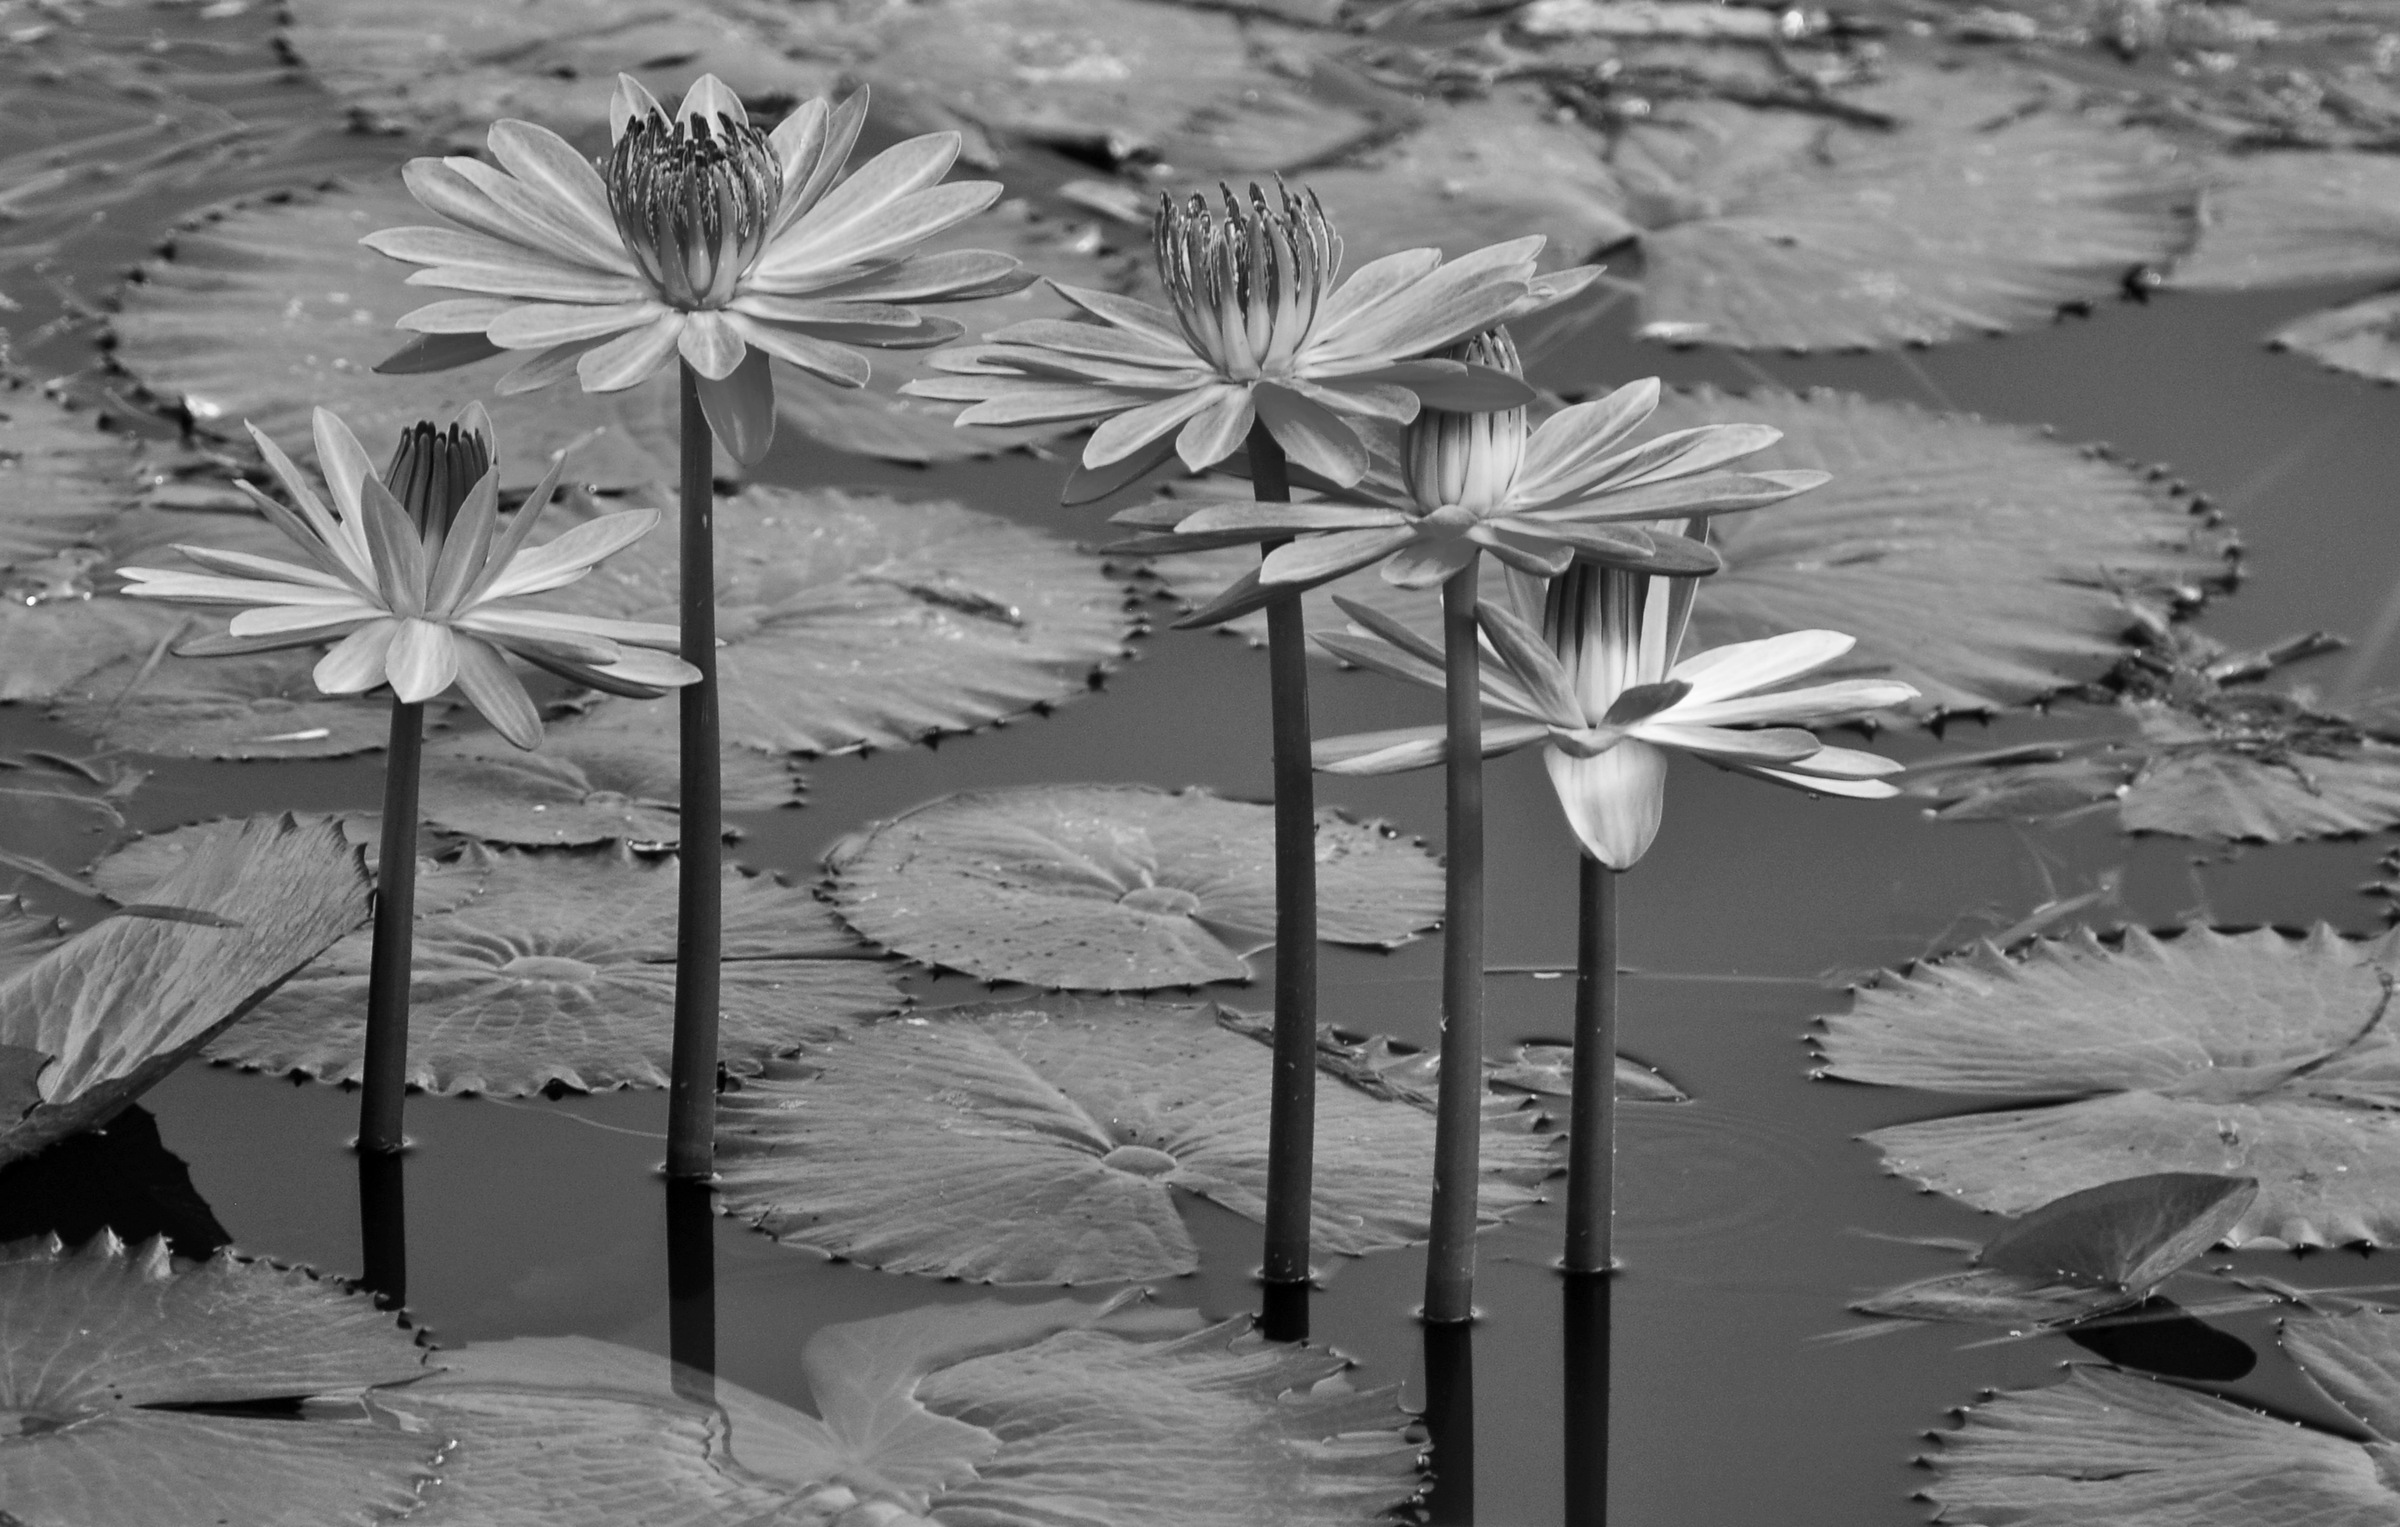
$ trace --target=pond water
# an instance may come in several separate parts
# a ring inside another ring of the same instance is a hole
[[[2359,895],[2381,846],[2356,840],[2243,849],[2123,835],[2093,819],[2057,828],[1931,821],[1918,802],[1813,802],[1678,760],[1664,833],[1623,887],[1624,1050],[1664,1071],[1695,1100],[1622,1112],[1619,1274],[1609,1291],[1608,1341],[1570,1350],[1557,1199],[1485,1233],[1471,1359],[1472,1468],[1442,1471],[1432,1519],[1502,1524],[1896,1527],[1928,1518],[1914,1457],[1986,1390],[2043,1386],[2084,1349],[2059,1336],[1990,1343],[1983,1328],[1928,1323],[1849,1342],[1851,1299],[1957,1264],[1909,1237],[1985,1238],[1996,1221],[1888,1175],[1862,1131],[1955,1111],[1938,1095],[1811,1079],[1810,1020],[1846,1008],[1848,982],[2016,924],[2050,901],[2116,888],[2063,923],[2380,928],[2380,905]],[[2242,586],[2206,607],[2197,628],[2238,648],[2314,629],[2366,633],[2400,584],[2390,485],[2400,480],[2400,395],[2262,348],[2271,329],[2372,287],[2124,301],[2026,333],[1891,355],[1742,359],[1635,343],[1623,315],[1588,332],[1534,380],[1571,391],[1653,373],[1673,384],[1824,386],[2043,427],[2171,469],[2218,505],[2244,541]],[[411,1098],[406,1302],[441,1343],[576,1333],[666,1353],[669,1337],[662,1092],[516,1100]],[[1172,606],[1157,599],[1136,659],[1057,711],[918,748],[810,761],[804,807],[736,815],[738,861],[806,883],[843,835],[952,790],[1063,781],[1138,782],[1268,797],[1264,655],[1232,637],[1167,632]],[[339,111],[305,80],[277,75],[257,12],[202,21],[184,7],[87,16],[97,46],[160,62],[180,92],[241,96],[250,118],[315,126],[262,157],[233,160],[96,214],[43,259],[0,264],[16,369],[107,387],[84,310],[185,211],[254,188],[391,165],[411,143],[338,133]],[[170,1153],[215,1224],[244,1253],[345,1273],[360,1267],[354,1092],[191,1063],[142,1101]],[[1489,770],[1491,1044],[1566,1038],[1570,1025],[1575,863],[1539,764],[1520,754]],[[820,1327],[931,1302],[994,1297],[991,1289],[881,1273],[784,1247],[722,1217],[713,1222],[717,1358],[725,1378],[806,1408],[796,1354]],[[961,499],[1025,523],[1096,538],[1099,514],[1055,507],[1065,465],[1021,456],[923,469],[840,455],[786,432],[758,479]],[[123,807],[134,830],[262,810],[374,809],[382,776],[376,755],[332,762],[165,762]],[[1426,1403],[1427,1336],[1413,1319],[1424,1259],[1418,1248],[1329,1262],[1312,1335],[1358,1361],[1360,1383],[1403,1385],[1411,1408]],[[1348,1029],[1435,1042],[1441,944],[1432,937],[1385,955],[1325,949],[1321,1016]],[[1227,1316],[1255,1306],[1256,1226],[1185,1196],[1202,1271],[1153,1286],[1158,1300]],[[1313,725],[1320,736],[1430,720],[1425,697],[1376,676],[1317,668]],[[1441,782],[1435,773],[1320,784],[1320,799],[1441,844]],[[2257,1353],[2256,1368],[2220,1390],[2295,1416],[2325,1415],[2273,1338],[2272,1311],[2214,1320]],[[2203,1260],[2308,1286],[2380,1282],[2384,1264],[2363,1254],[2248,1251]],[[2025,717],[1882,738],[1902,759],[2061,733],[2062,719]],[[91,750],[34,706],[0,708],[0,755]],[[2357,661],[2338,655],[2306,671],[2357,696],[2400,685],[2400,643]],[[35,823],[10,851],[74,867],[103,843]],[[65,135],[14,109],[0,128],[0,163]],[[38,909],[83,923],[102,910],[33,878],[16,888]],[[921,1004],[986,1000],[980,983],[915,975],[907,986]],[[56,1207],[0,1204],[12,1236],[84,1208],[70,1190]],[[1566,1396],[1595,1360],[1608,1364],[1606,1424]],[[2162,1333],[2143,1361],[2168,1370],[2200,1349],[2168,1326]],[[1206,995],[1263,1009],[1273,973],[1261,954],[1256,982]],[[126,1167],[101,1165],[84,1191],[114,1204]],[[1605,1518],[1588,1490],[1605,1466]]]

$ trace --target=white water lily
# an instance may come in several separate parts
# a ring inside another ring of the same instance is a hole
[[[1487,644],[1481,677],[1484,705],[1510,719],[1486,726],[1482,745],[1487,756],[1546,741],[1545,762],[1570,824],[1588,853],[1612,869],[1628,869],[1648,850],[1662,819],[1667,755],[1673,750],[1786,786],[1856,798],[1890,797],[1898,791],[1885,777],[1903,766],[1878,754],[1824,745],[1808,728],[1859,719],[1915,699],[1914,687],[1891,680],[1844,680],[1793,689],[1779,688],[1842,657],[1856,640],[1833,630],[1800,631],[1712,648],[1678,660],[1697,579],[1635,573],[1578,561],[1537,596],[1538,580],[1513,578],[1508,602],[1484,602],[1476,614]],[[1355,623],[1349,634],[1320,636],[1319,643],[1346,661],[1438,689],[1444,686],[1440,647],[1399,620],[1353,601],[1336,600]],[[1318,769],[1347,776],[1384,774],[1428,766],[1445,759],[1444,727],[1429,726],[1325,740],[1315,747]],[[1705,523],[1694,521],[1689,532],[1704,538]]]
[[[311,565],[188,544],[175,547],[208,573],[125,567],[129,595],[179,603],[243,606],[224,634],[183,644],[178,655],[222,657],[333,643],[313,672],[320,691],[355,694],[388,682],[401,704],[422,703],[455,685],[504,738],[528,750],[542,739],[538,712],[504,652],[590,687],[645,698],[696,681],[699,672],[676,656],[680,633],[672,626],[586,616],[528,606],[526,598],[565,586],[652,530],[661,516],[653,509],[603,514],[537,547],[525,544],[559,480],[558,462],[505,528],[498,515],[498,471],[489,422],[478,404],[445,432],[423,424],[406,434],[388,472],[380,477],[347,424],[322,407],[314,412],[315,440],[330,506],[272,440],[253,427],[252,436],[297,509],[281,505],[247,482],[239,484],[266,517],[301,548]]]

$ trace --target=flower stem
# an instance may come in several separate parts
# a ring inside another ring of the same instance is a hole
[[[1446,722],[1447,843],[1445,865],[1443,1000],[1432,1213],[1423,1319],[1438,1324],[1472,1320],[1483,1091],[1484,851],[1477,561],[1472,561],[1443,585]]]
[[[680,691],[680,779],[677,961],[666,1170],[670,1180],[703,1181],[713,1176],[713,1138],[717,1078],[721,937],[722,817],[713,562],[713,442],[691,366],[680,365],[681,654],[702,676]]]
[[[404,1149],[404,1114],[412,967],[423,706],[395,701],[392,705],[383,806],[357,1151],[363,1154],[389,1154]]]
[[[1296,594],[1267,604],[1276,839],[1276,958],[1266,1226],[1262,1278],[1269,1290],[1303,1288],[1310,1282],[1315,1094],[1317,1062],[1315,820],[1306,644],[1300,597]],[[1262,422],[1254,424],[1247,442],[1256,501],[1290,501],[1284,450]],[[1262,1308],[1262,1324],[1272,1340],[1300,1340],[1307,1336],[1307,1298],[1268,1297]]]
[[[1579,915],[1564,1269],[1571,1274],[1604,1273],[1613,1268],[1613,1172],[1618,1001],[1617,966],[1617,872],[1587,853],[1579,855]]]

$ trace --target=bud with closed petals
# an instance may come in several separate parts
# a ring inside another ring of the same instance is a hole
[[[423,420],[404,430],[383,480],[386,486],[431,547],[441,543],[470,491],[492,466],[491,444],[473,424],[455,422],[445,427]]]

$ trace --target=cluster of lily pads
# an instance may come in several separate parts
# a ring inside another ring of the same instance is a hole
[[[1268,1282],[1304,1286],[1312,1260],[1430,1241],[1427,1319],[1467,1317],[1476,1227],[1525,1207],[1569,1157],[1569,1271],[1607,1270],[1617,876],[1650,848],[1671,750],[1819,794],[1891,795],[1896,764],[1816,737],[1817,726],[1985,713],[2082,689],[2127,715],[2132,733],[1943,758],[1897,779],[1952,818],[2114,811],[2125,829],[2271,841],[2383,829],[2400,816],[2388,728],[2250,685],[2293,654],[2223,654],[2172,623],[2229,576],[2231,540],[2180,487],[2018,430],[1839,395],[1665,393],[1639,382],[1572,404],[1527,384],[1520,349],[1559,354],[1594,309],[1631,297],[1649,338],[1760,347],[1925,342],[2031,322],[2180,252],[2190,197],[2141,135],[1913,64],[1848,95],[1840,78],[1569,122],[1508,104],[1630,8],[1540,0],[1495,37],[1480,89],[1427,103],[1377,173],[1448,185],[1462,149],[1541,148],[1615,122],[1578,223],[1529,206],[1528,168],[1459,200],[1344,199],[1355,167],[1156,209],[1152,262],[1108,262],[951,163],[1106,114],[987,65],[1029,7],[986,5],[964,26],[889,18],[842,36],[920,135],[848,169],[867,96],[832,99],[776,41],[809,24],[758,7],[669,5],[650,24],[706,33],[676,113],[628,78],[605,106],[522,62],[437,77],[377,54],[393,23],[295,3],[291,47],[360,107],[439,134],[494,116],[480,90],[613,145],[601,162],[526,120],[383,181],[234,206],[183,233],[115,317],[118,362],[201,431],[178,448],[108,441],[20,383],[0,432],[27,488],[0,519],[8,693],[127,753],[288,759],[388,749],[382,817],[255,818],[139,837],[64,882],[119,909],[76,938],[29,914],[0,924],[0,1161],[100,1123],[189,1056],[363,1086],[362,1150],[398,1148],[400,1094],[671,1088],[670,1168],[773,1237],[890,1271],[1009,1284],[1141,1283],[1197,1266],[1176,1188],[1266,1225]],[[112,1485],[93,1520],[253,1495],[221,1470],[227,1443],[271,1450],[295,1485],[285,1516],[557,1513],[633,1477],[669,1508],[832,1522],[1037,1519],[1049,1495],[1094,1487],[1079,1428],[1186,1428],[1206,1394],[1211,1441],[1262,1465],[1220,1503],[1115,1498],[1209,1520],[1364,1519],[1412,1492],[1420,1459],[1387,1394],[1350,1395],[1319,1351],[1122,1303],[997,1307],[823,1331],[809,1361],[820,1419],[719,1384],[706,1402],[603,1343],[522,1341],[429,1355],[332,1285],[229,1257],[190,1267],[104,1239],[0,1256],[0,1407],[34,1419],[0,1456],[9,1501]],[[1877,1131],[1893,1171],[2014,1221],[1960,1274],[1865,1300],[1868,1313],[2048,1328],[2120,1317],[2214,1242],[2387,1243],[2400,1233],[2388,942],[2192,931],[1987,948],[1891,975],[1824,1027],[1827,1074],[1934,1091],[2051,1101]],[[1065,500],[1138,493],[1119,546],[1201,626],[1261,631],[1270,648],[1278,767],[1272,808],[1185,790],[1063,785],[950,795],[841,843],[822,894],[723,864],[722,814],[797,801],[794,755],[903,745],[1068,699],[1126,651],[1124,585],[1065,541],[960,505],[717,483],[761,462],[779,430],[903,460],[991,453],[1083,430]],[[2216,1487],[2270,1463],[2335,1501],[2381,1442],[2282,1432],[2230,1403],[2088,1374],[1983,1408],[1938,1463],[1944,1505],[2041,1522],[2165,1508],[2123,1460],[2184,1438]],[[1481,1043],[1480,759],[1540,744],[1585,886],[1575,1047],[1501,1068]],[[2317,180],[2228,161],[2207,237],[2166,278],[2197,289],[2288,278],[2292,214],[2392,199],[2381,159],[2333,155]],[[1314,944],[1393,947],[1442,926],[1444,1046],[1402,1067],[1315,1021]],[[1441,692],[1443,723],[1342,739],[1309,734],[1309,650]],[[2298,1318],[2288,1340],[2363,1431],[2391,1437],[2386,1314]],[[1450,775],[1444,863],[1391,828],[1315,807],[1312,779],[1437,765]],[[1155,23],[1153,74],[1204,92],[1254,66],[1208,60],[1227,16],[1115,0],[1079,24]],[[1983,195],[1946,286],[1876,244],[1913,186],[1939,200],[1966,179]],[[1184,133],[1150,149],[1180,168],[1260,171],[1350,142],[1343,109],[1310,100],[1285,145]],[[913,1014],[885,956],[1064,993]],[[2283,337],[2353,370],[2391,369],[2373,302]],[[1243,980],[1275,949],[1272,1016],[1118,995]],[[1995,271],[1989,254],[2037,191],[2074,236]],[[1537,225],[1571,250],[1638,244],[1640,285],[1546,262]],[[177,1300],[250,1322],[165,1366]],[[46,792],[102,816],[130,785],[84,767]],[[289,318],[288,367],[227,339],[271,310]],[[221,485],[236,420],[271,473]],[[312,1396],[286,1431],[217,1408]],[[239,607],[223,635],[143,600]],[[768,132],[741,97],[809,96]],[[307,426],[317,478],[283,453]]]

